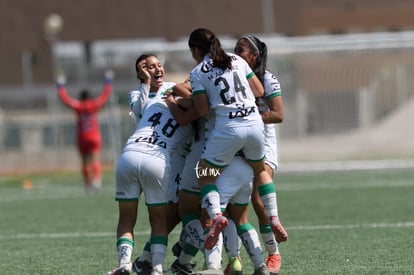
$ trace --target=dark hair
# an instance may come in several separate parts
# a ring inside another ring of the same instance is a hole
[[[249,46],[250,50],[251,53],[258,52],[259,55],[252,69],[261,82],[263,83],[264,76],[267,64],[267,48],[266,44],[256,37],[251,35],[247,35],[240,37],[239,40],[243,39],[243,40],[247,41]]]
[[[154,57],[158,58],[158,56],[152,53],[145,53],[147,54],[142,54],[136,59],[135,64],[135,70],[137,74],[137,78],[139,79],[141,83],[144,83],[144,79],[139,78],[138,75],[138,67],[137,67],[140,61],[141,62],[143,60],[148,58],[149,57]]]
[[[83,101],[90,99],[91,97],[89,90],[85,89],[84,89],[80,91],[79,98],[82,102]]]
[[[189,39],[188,44],[191,49],[197,48],[201,50],[204,55],[209,54],[213,61],[213,66],[218,67],[224,70],[232,68],[230,55],[229,57],[221,46],[219,39],[215,36],[213,32],[207,29],[203,28],[198,28],[191,33]]]

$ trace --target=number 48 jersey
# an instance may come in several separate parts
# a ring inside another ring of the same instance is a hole
[[[144,107],[142,117],[138,123],[134,134],[130,136],[124,149],[124,151],[141,151],[159,156],[168,159],[171,152],[179,150],[184,146],[187,141],[191,140],[193,133],[192,127],[190,125],[180,126],[172,115],[163,99],[160,96],[153,99],[150,99]]]
[[[231,53],[226,53],[231,57],[232,63],[232,69],[223,70],[217,67],[213,67],[212,59],[207,54],[202,61],[190,72],[190,77],[192,88],[192,95],[206,94],[209,100],[210,107],[216,115],[216,125],[222,125],[235,126],[256,124],[262,120],[255,103],[255,98],[248,81],[255,74],[245,60],[239,56]]]

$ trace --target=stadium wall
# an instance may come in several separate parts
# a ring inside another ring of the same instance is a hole
[[[410,0],[326,0],[294,0],[284,1],[264,0],[258,1],[236,0],[213,0],[205,1],[183,0],[176,1],[156,0],[123,0],[119,1],[107,0],[76,0],[68,1],[46,0],[1,0],[0,5],[0,75],[0,84],[10,84],[33,83],[37,84],[46,83],[52,80],[53,70],[53,54],[51,49],[57,41],[80,41],[86,50],[92,42],[99,40],[161,38],[167,41],[175,41],[188,36],[189,32],[198,27],[210,28],[218,34],[236,36],[242,33],[271,33],[290,37],[325,34],[363,33],[385,31],[405,31],[414,29],[414,18],[412,14],[414,2]],[[53,36],[46,35],[44,26],[46,18],[52,14],[59,14],[63,22],[63,29]]]

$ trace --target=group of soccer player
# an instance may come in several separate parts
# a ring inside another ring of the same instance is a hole
[[[222,274],[222,250],[226,252],[228,259],[224,274],[242,274],[240,247],[244,246],[254,267],[254,274],[278,274],[282,263],[278,245],[289,238],[279,219],[275,184],[273,180],[278,165],[277,154],[277,144],[275,124],[283,122],[283,109],[282,94],[279,82],[273,74],[266,70],[267,46],[255,36],[248,35],[239,37],[233,53],[224,51],[219,40],[213,32],[204,28],[198,28],[190,34],[188,44],[193,58],[197,64],[190,73],[189,79],[179,84],[164,81],[165,74],[163,66],[155,54],[143,54],[136,60],[135,67],[140,85],[129,94],[131,114],[136,120],[136,129],[127,141],[116,166],[116,198],[119,206],[119,216],[117,231],[118,266],[106,274],[113,275],[137,273],[154,275],[163,274],[169,234],[181,222],[181,232],[179,240],[173,245],[173,253],[177,258],[171,266],[171,271],[176,274]],[[134,244],[134,229],[137,219],[139,199],[143,192],[149,215],[150,235],[142,252],[136,260],[132,259]],[[265,259],[259,235],[253,225],[249,223],[247,209],[250,201],[258,218],[260,235],[268,255]],[[199,250],[204,254],[206,270],[196,271],[192,259]]]

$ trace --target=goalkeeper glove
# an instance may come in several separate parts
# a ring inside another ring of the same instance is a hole
[[[114,72],[111,70],[106,70],[105,73],[105,82],[111,82],[113,80],[114,76]]]
[[[64,86],[66,83],[66,78],[64,74],[59,74],[56,78],[56,84],[59,88],[59,86]]]

